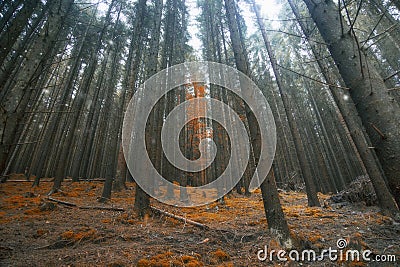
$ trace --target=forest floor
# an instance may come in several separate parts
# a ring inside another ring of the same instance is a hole
[[[203,229],[158,213],[141,220],[137,218],[131,210],[134,202],[134,184],[128,184],[129,190],[113,193],[112,200],[106,204],[97,203],[97,197],[101,195],[102,182],[64,182],[61,192],[51,195],[54,199],[70,202],[82,206],[123,208],[125,211],[87,209],[56,203],[47,199],[46,194],[52,186],[52,182],[41,182],[40,187],[32,188],[29,182],[9,182],[0,185],[0,266],[185,266],[189,267],[204,266],[368,266],[363,261],[330,261],[328,257],[323,261],[282,262],[277,259],[260,262],[256,253],[267,245],[269,250],[280,250],[279,245],[272,239],[267,227],[261,194],[258,190],[249,197],[243,196],[235,193],[227,196],[225,204],[215,204],[194,208],[178,208],[167,206],[152,200],[152,206],[203,224],[208,228]],[[336,248],[338,239],[343,238],[347,241],[347,248],[361,250],[369,249],[376,255],[396,255],[397,262],[384,264],[370,263],[369,266],[395,266],[400,260],[400,226],[391,219],[380,214],[377,207],[368,207],[362,204],[334,204],[319,208],[308,208],[306,194],[297,192],[280,192],[281,200],[291,231],[304,248],[312,249],[318,252],[329,247]],[[320,200],[325,202],[329,196],[320,194]]]

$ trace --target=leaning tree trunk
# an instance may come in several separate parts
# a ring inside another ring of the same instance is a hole
[[[265,28],[260,16],[258,8],[253,0],[253,6],[262,35],[271,63],[275,76],[276,80],[282,99],[285,111],[293,138],[298,158],[300,163],[300,167],[304,181],[306,186],[306,190],[308,199],[308,206],[320,206],[317,194],[316,188],[310,166],[307,160],[304,148],[299,131],[298,130],[297,124],[290,108],[290,103],[286,89],[281,77],[276,59],[267,36]]]
[[[33,12],[35,8],[40,1],[38,0],[31,0],[29,1],[25,1],[24,5],[21,10],[17,14],[15,19],[13,20],[8,28],[5,33],[1,35],[0,44],[0,65],[2,65],[7,56],[12,49],[14,44],[27,23]]]
[[[381,207],[385,213],[387,211],[393,215],[398,212],[398,208],[385,182],[384,176],[382,175],[380,167],[375,159],[374,151],[369,148],[369,142],[368,138],[364,133],[362,127],[358,121],[356,107],[352,101],[344,101],[337,89],[329,86],[331,92],[339,109],[341,115],[345,121],[346,126],[355,145],[373,185],[375,190],[380,207]],[[300,26],[307,39],[309,36],[306,25],[300,18],[300,14],[294,5],[292,0],[288,0],[294,14]],[[317,59],[317,63],[326,81],[330,84],[335,84],[327,73],[327,69],[321,59]],[[312,44],[309,45],[316,58],[321,58],[317,51],[316,47]]]
[[[101,152],[109,154],[113,154],[114,151],[111,149],[108,151],[101,147],[106,141],[106,137],[107,131],[110,135],[113,130],[106,130],[112,122],[109,122],[109,117],[111,113],[111,108],[113,104],[114,91],[109,89],[105,96],[105,103],[102,111],[102,115],[100,119],[100,123],[99,130],[104,132],[99,134],[96,147],[99,151],[95,161],[103,163],[101,165],[108,163],[112,165],[113,159],[104,161],[103,155],[99,152]],[[119,67],[119,62],[121,59],[118,52],[121,48],[121,42],[119,39],[113,51],[112,59],[113,58],[111,65],[110,78],[107,84],[107,88],[115,88],[117,83],[117,74]],[[112,190],[112,186],[114,179],[115,174],[112,170],[113,166],[107,166],[105,173],[105,182],[101,198],[97,201],[104,203],[111,199]],[[120,25],[119,24],[120,13],[122,9],[122,4],[119,9],[117,18],[116,25]],[[113,34],[112,39],[114,39],[116,34],[114,30]],[[95,170],[92,170],[93,176],[94,177]]]
[[[274,233],[279,240],[281,244],[287,247],[291,247],[292,243],[289,230],[280,202],[277,188],[273,174],[273,170],[271,169],[269,174],[261,186],[265,211],[269,229]],[[232,44],[237,69],[247,75],[250,74],[248,61],[245,54],[245,50],[241,43],[240,38],[236,13],[236,8],[234,0],[225,0],[225,4],[229,27]],[[250,127],[250,134],[252,138],[252,143],[258,145],[260,144],[259,133],[254,133],[255,127]],[[249,124],[257,125],[258,123],[254,116],[249,116],[248,120]],[[255,157],[257,157],[257,153],[255,153]],[[255,162],[259,162],[257,158]]]
[[[13,15],[17,9],[23,2],[22,0],[17,0],[19,1],[14,1],[13,3],[9,3],[11,2],[10,0],[8,4],[7,1],[2,1],[0,4],[0,10],[2,10],[2,16],[0,20],[0,32],[3,32],[4,29],[7,24],[11,20]],[[4,7],[8,5],[8,9]]]
[[[138,5],[137,14],[133,31],[133,33],[136,37],[131,41],[135,42],[130,45],[134,45],[134,59],[132,63],[132,72],[130,78],[131,82],[133,86],[131,89],[135,90],[135,84],[138,77],[140,59],[142,55],[142,49],[140,45],[140,41],[143,37],[143,26],[145,18],[146,11],[147,5],[147,0],[139,0]],[[145,214],[149,212],[150,198],[148,194],[137,185],[136,185],[134,209],[139,217],[144,217]],[[130,96],[128,96],[128,100],[130,100]],[[136,93],[133,90],[132,93]]]
[[[0,173],[3,174],[10,153],[15,145],[14,143],[18,138],[18,131],[22,126],[25,116],[25,110],[28,105],[32,91],[31,85],[36,81],[36,77],[44,68],[49,55],[52,49],[55,44],[65,22],[65,19],[73,4],[73,0],[66,1],[55,1],[51,5],[48,19],[46,24],[39,35],[38,39],[33,43],[32,48],[27,54],[25,63],[19,72],[21,73],[12,91],[6,99],[1,103],[2,107],[0,129],[1,133],[0,150]]]
[[[311,15],[324,39],[346,85],[350,90],[350,95],[355,103],[363,124],[370,138],[383,169],[387,178],[389,187],[398,205],[400,204],[400,124],[400,105],[389,94],[384,82],[373,65],[369,62],[356,37],[353,30],[346,24],[344,18],[341,17],[337,7],[332,0],[304,0]]]

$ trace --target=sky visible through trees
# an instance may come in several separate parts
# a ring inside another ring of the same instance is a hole
[[[201,54],[199,51],[201,50],[202,44],[196,33],[198,30],[198,26],[196,22],[196,17],[200,15],[200,11],[195,2],[189,1],[187,4],[190,11],[189,24],[189,32],[191,32],[190,38],[188,44],[192,46],[196,50],[196,54],[201,58]],[[265,18],[272,20],[277,17],[281,7],[275,0],[261,1],[263,0],[257,0],[256,2],[261,8],[261,12]],[[243,16],[246,22],[248,29],[249,33],[252,34],[258,30],[255,26],[255,19],[254,15],[251,11],[250,4],[241,2],[243,3],[239,4],[242,9],[243,7]],[[279,27],[279,22],[275,21],[276,22],[272,21],[271,26],[273,28]]]

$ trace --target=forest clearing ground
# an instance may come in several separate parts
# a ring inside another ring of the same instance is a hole
[[[134,202],[134,185],[128,183],[129,190],[113,193],[112,200],[106,204],[100,204],[95,199],[101,195],[102,182],[85,182],[73,183],[65,180],[61,192],[53,194],[53,198],[73,203],[82,206],[98,206],[124,208],[126,212],[105,210],[81,209],[51,202],[46,199],[46,194],[52,186],[52,182],[42,182],[38,188],[31,188],[30,182],[7,182],[0,185],[0,266],[193,266],[284,266],[274,262],[260,262],[257,258],[257,251],[267,245],[273,249],[279,249],[278,245],[272,241],[267,229],[261,194],[258,190],[249,197],[234,194],[226,197],[226,205],[216,204],[195,208],[179,208],[163,205],[153,200],[151,205],[177,215],[205,224],[210,229],[202,229],[162,215],[152,216],[140,221],[130,210]],[[379,214],[377,207],[367,207],[361,204],[318,208],[308,208],[306,194],[295,192],[280,192],[281,200],[291,231],[298,236],[304,247],[317,250],[335,248],[338,238],[346,238],[350,247],[357,249],[370,249],[376,254],[396,254],[398,261],[400,256],[400,226],[387,217]],[[303,262],[303,266],[338,266],[340,263],[320,262]],[[319,194],[320,200],[325,200],[330,196]],[[362,262],[354,262],[350,265],[361,266]],[[298,262],[285,265],[298,266]]]

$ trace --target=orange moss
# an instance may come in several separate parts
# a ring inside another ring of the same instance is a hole
[[[78,185],[76,186],[74,186],[74,191],[78,191],[83,192],[87,190],[87,188],[86,184],[82,184],[78,183],[76,184],[75,182],[75,185]]]
[[[203,263],[196,260],[194,261],[189,262],[183,266],[187,267],[201,267],[205,265]]]
[[[68,192],[67,191],[66,196],[71,197],[79,197],[79,194],[75,191],[70,191],[72,192]]]
[[[69,230],[65,232],[60,235],[62,239],[74,241],[77,241],[91,239],[95,238],[97,235],[97,231],[94,229],[89,229],[91,228],[75,233],[74,231],[70,230]]]
[[[118,261],[116,262],[109,263],[105,266],[110,267],[121,267],[126,265],[121,261]]]
[[[286,216],[291,217],[298,217],[300,216],[298,210],[299,209],[295,207],[297,206],[287,207],[288,206],[284,206],[282,207],[284,212]]]
[[[319,249],[324,249],[325,248],[325,244],[321,243],[315,243],[314,246]]]
[[[128,219],[128,214],[127,213],[124,213],[118,217],[121,219]]]
[[[316,242],[321,240],[323,238],[322,236],[318,234],[315,234],[309,237],[309,241],[313,242],[311,243],[316,243]]]
[[[349,267],[356,266],[366,266],[366,263],[361,261],[353,261],[348,264]]]
[[[252,226],[261,225],[259,224],[264,224],[266,223],[266,219],[261,219],[256,221],[252,221],[248,223],[247,224],[247,225]]]
[[[392,222],[391,218],[380,214],[375,214],[373,218],[371,218],[375,223],[380,224],[387,224]]]
[[[11,218],[6,216],[8,215],[4,212],[0,211],[0,224],[4,224],[10,222],[11,220]]]
[[[34,208],[32,209],[26,210],[25,209],[24,214],[29,215],[36,215],[41,213],[41,212],[39,208]]]
[[[38,236],[42,236],[48,233],[50,231],[47,230],[39,229],[36,231],[37,235]]]
[[[311,207],[307,207],[304,212],[304,213],[306,216],[310,216],[314,217],[316,216],[320,216],[322,212],[320,208]]]
[[[186,255],[182,255],[181,258],[182,263],[183,261],[184,266],[189,267],[194,267],[203,266],[203,264],[197,260],[199,259],[193,256]]]
[[[183,255],[180,256],[176,255],[172,252],[169,251],[167,252],[155,255],[150,258],[143,258],[138,261],[137,266],[140,267],[200,267],[205,265],[197,259],[195,256]]]
[[[26,176],[25,175],[21,173],[22,174],[13,173],[11,175],[10,173],[9,179],[12,180],[26,180]]]
[[[318,198],[321,200],[326,200],[332,196],[328,194],[324,194],[320,192],[318,192]]]
[[[261,190],[262,189],[258,188],[256,189],[255,189],[253,193],[257,194],[261,194]]]
[[[177,225],[181,223],[175,219],[166,217],[167,218],[164,218],[165,221],[172,224],[173,225]]]
[[[117,222],[125,224],[136,224],[138,223],[137,219],[136,219],[133,217],[128,213],[124,213],[115,218],[115,222]],[[109,220],[109,219],[105,219],[106,221]],[[110,223],[112,221],[110,218]]]
[[[268,250],[270,251],[274,250],[277,251],[282,249],[282,248],[278,241],[274,239],[271,239],[268,244]]]
[[[89,196],[96,196],[97,194],[95,192],[91,191],[86,194]]]
[[[150,267],[151,265],[151,261],[147,259],[140,259],[137,263],[137,267]]]
[[[230,257],[227,253],[220,249],[218,249],[214,252],[213,253],[214,257],[221,262],[227,261],[231,258]]]
[[[353,237],[356,238],[362,238],[362,234],[358,232],[357,232],[353,234]]]
[[[127,223],[132,224],[136,224],[137,222],[137,221],[133,219],[129,219],[128,218]]]
[[[74,232],[71,230],[69,230],[61,234],[61,237],[64,239],[73,239],[74,237]]]
[[[16,209],[27,206],[27,199],[24,197],[20,195],[15,195],[4,199],[4,203],[7,204],[2,207],[5,209]]]

